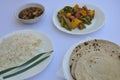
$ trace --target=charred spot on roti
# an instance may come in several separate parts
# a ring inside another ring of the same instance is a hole
[[[78,46],[80,50],[81,48],[80,44],[79,46]]]
[[[120,60],[120,55],[118,57]]]
[[[95,42],[97,42],[97,39],[95,39]]]
[[[74,61],[74,59],[71,60]]]
[[[97,49],[97,51],[100,51],[100,49]]]
[[[91,67],[91,65],[88,66]]]
[[[93,63],[93,60],[88,61],[91,63]]]
[[[100,51],[100,49],[94,49],[94,51]]]
[[[91,45],[89,45],[89,48],[91,48]]]
[[[115,53],[115,51],[112,51],[112,53]]]
[[[95,43],[93,43],[93,46],[95,46]]]
[[[88,42],[84,42],[84,45],[87,46],[88,44]]]
[[[95,47],[100,45],[97,43],[93,43],[94,48]]]
[[[99,46],[97,42],[96,45],[97,46]]]
[[[91,64],[96,64],[96,61],[92,59],[91,58],[88,62]]]
[[[77,54],[78,57],[81,57],[81,54]]]
[[[112,54],[109,56],[114,56]]]
[[[70,70],[72,67],[72,65],[70,65]]]
[[[90,51],[87,52],[90,53]]]
[[[81,49],[81,46],[78,45],[78,47],[77,45],[73,51],[74,52],[78,52],[79,49]]]
[[[76,48],[75,52],[79,51],[77,50]]]
[[[72,75],[73,79],[76,80],[78,79],[74,78],[76,77]]]

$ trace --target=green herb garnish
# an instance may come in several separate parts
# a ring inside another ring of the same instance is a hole
[[[3,79],[5,79],[19,74],[24,72],[33,67],[37,65],[49,57],[50,56],[47,56],[43,58],[34,63],[26,68],[23,69],[17,72],[4,76],[3,75]]]
[[[50,53],[54,51],[48,51],[50,52],[45,52],[37,55],[32,58],[23,64],[18,66],[13,67],[0,71],[0,75],[12,70],[16,68],[22,67],[27,65],[36,60],[43,55],[47,53]]]

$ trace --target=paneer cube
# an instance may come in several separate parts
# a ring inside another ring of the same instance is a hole
[[[75,29],[81,22],[82,24],[82,21],[76,18],[74,18],[71,22],[72,29]]]
[[[88,17],[89,15],[92,19],[93,18],[95,14],[95,10],[88,10]]]

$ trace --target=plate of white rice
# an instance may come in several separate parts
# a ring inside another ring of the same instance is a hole
[[[5,36],[0,39],[0,71],[7,69],[11,67],[17,66],[22,64],[29,60],[33,57],[39,54],[44,52],[48,52],[53,50],[53,46],[51,41],[49,37],[43,33],[39,32],[40,31],[28,30],[19,30],[21,31],[17,31],[9,34]],[[30,69],[24,72],[9,78],[5,79],[6,80],[21,80],[26,79],[35,75],[39,73],[45,69],[48,65],[50,62],[52,58],[52,54],[53,56],[52,52],[49,57],[42,62]],[[10,74],[15,71],[11,71],[2,75],[0,76],[4,76]],[[41,57],[44,57],[48,54],[46,54]]]

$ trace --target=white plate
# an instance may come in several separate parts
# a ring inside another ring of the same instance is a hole
[[[12,77],[5,79],[6,80],[23,80],[33,76],[39,73],[45,69],[48,65],[50,62],[52,58],[53,53],[49,56],[51,57],[49,57],[45,60],[39,64],[32,68],[22,73]],[[36,33],[37,32],[42,41],[44,41],[44,49],[43,47],[42,52],[45,52],[53,50],[53,46],[51,41],[48,36],[42,33],[37,31],[29,30],[19,30],[21,31],[14,32],[6,36],[1,39],[2,40],[7,37],[14,34],[19,33],[23,32],[21,33],[31,32],[35,32]]]
[[[105,16],[101,9],[100,9],[97,7],[93,5],[87,4],[80,4],[78,5],[83,6],[85,5],[89,8],[87,9],[91,9],[95,10],[95,15],[93,21],[92,19],[92,24],[90,25],[85,25],[87,26],[86,29],[81,30],[77,29],[75,29],[71,31],[66,30],[66,29],[61,26],[59,21],[58,20],[57,15],[58,11],[65,7],[66,6],[72,6],[72,7],[76,4],[72,4],[70,5],[66,5],[60,8],[59,8],[54,12],[53,17],[53,22],[56,27],[60,30],[67,33],[72,34],[79,35],[86,34],[96,31],[102,27],[104,23],[105,19]]]
[[[71,75],[70,70],[69,64],[70,58],[71,55],[73,51],[76,47],[77,46],[81,44],[82,43],[93,40],[97,39],[98,40],[103,40],[110,41],[106,39],[94,38],[88,38],[88,39],[80,41],[81,42],[76,43],[69,48],[65,55],[63,60],[62,67],[65,79],[68,80],[74,80]],[[119,44],[113,43],[115,44],[119,46]],[[109,42],[114,43],[112,41]]]

